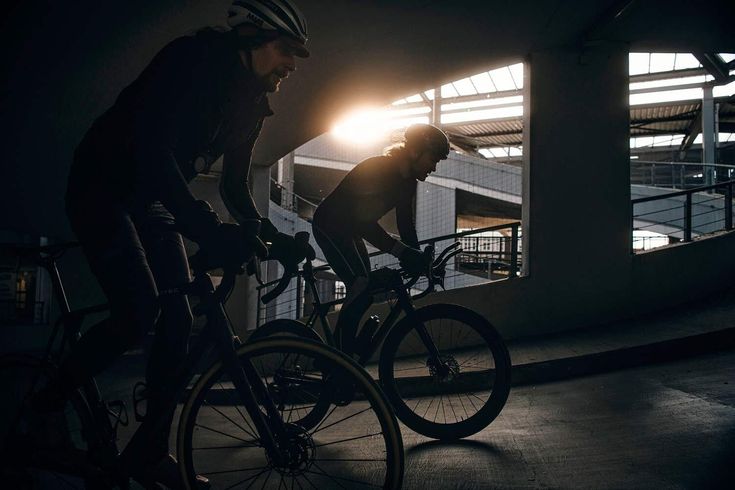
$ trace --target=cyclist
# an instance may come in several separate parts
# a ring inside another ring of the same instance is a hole
[[[68,217],[91,267],[110,303],[110,318],[86,331],[68,358],[61,365],[59,379],[43,390],[35,400],[36,407],[59,407],[69,392],[108,366],[125,351],[139,344],[155,323],[156,332],[146,373],[149,413],[154,413],[167,397],[166,388],[186,353],[192,318],[187,298],[170,290],[189,281],[190,273],[180,231],[198,244],[210,267],[242,264],[252,255],[252,237],[259,232],[264,242],[278,238],[276,227],[259,215],[247,185],[251,153],[265,117],[271,115],[267,94],[278,91],[280,82],[296,69],[295,57],[308,57],[306,20],[291,0],[235,0],[228,9],[228,28],[205,28],[192,35],[177,39],[163,48],[135,81],[122,91],[112,107],[95,121],[76,150],[68,182],[66,204]],[[186,185],[199,173],[206,172],[217,158],[224,156],[220,192],[227,209],[239,224],[223,223],[207,202],[197,200]],[[147,470],[136,478],[159,482],[174,488],[182,486],[176,464],[168,449],[169,426],[150,445]]]
[[[419,250],[412,203],[415,195],[417,181],[424,181],[429,174],[435,170],[438,162],[447,158],[450,148],[448,138],[442,130],[430,124],[413,124],[404,133],[405,142],[388,150],[386,156],[368,158],[355,166],[315,210],[313,221],[313,234],[334,272],[346,286],[347,294],[335,330],[338,337],[338,343],[345,352],[351,354],[356,351],[355,341],[359,320],[373,301],[367,291],[370,263],[364,239],[383,252],[387,252],[398,258],[405,269],[416,274],[426,271],[429,259]],[[401,241],[393,238],[378,224],[378,220],[391,209],[395,209]]]

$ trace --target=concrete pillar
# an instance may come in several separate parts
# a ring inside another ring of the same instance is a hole
[[[441,127],[441,108],[442,102],[441,87],[434,88],[434,97],[432,107],[432,124],[438,127]]]
[[[702,161],[704,165],[703,171],[704,175],[704,185],[712,185],[715,181],[714,175],[715,171],[715,167],[708,165],[717,163],[716,148],[715,107],[713,95],[713,87],[710,85],[706,85],[703,90],[702,111]]]
[[[536,52],[530,55],[525,66],[523,156],[525,168],[523,182],[523,256],[524,274],[543,290],[548,287],[547,301],[552,309],[557,301],[579,301],[579,309],[584,310],[584,295],[616,295],[624,286],[630,272],[632,218],[630,201],[628,67],[628,48],[623,42],[576,49]]]
[[[278,161],[278,182],[281,187],[281,207],[287,210],[296,211],[294,204],[294,166],[295,156],[294,152],[291,152]]]

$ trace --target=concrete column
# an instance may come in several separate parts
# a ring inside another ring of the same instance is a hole
[[[281,187],[281,207],[287,210],[294,211],[294,164],[295,156],[294,152],[291,152],[279,160],[278,175],[278,182]]]
[[[631,223],[629,152],[628,52],[626,44],[601,44],[593,47],[531,53],[525,67],[524,100],[523,256],[524,272],[533,283],[549,293],[539,301],[551,309],[560,301],[577,303],[582,317],[587,295],[595,295],[595,301],[607,302],[603,295],[617,295],[630,275]]]
[[[442,100],[441,91],[441,87],[434,88],[434,97],[432,107],[432,124],[438,127],[441,127],[441,110]]]
[[[713,87],[710,85],[706,85],[703,90],[702,111],[702,161],[704,165],[703,171],[704,175],[704,185],[712,185],[715,181],[714,177],[715,167],[706,164],[717,164],[716,149],[715,107],[713,95]]]

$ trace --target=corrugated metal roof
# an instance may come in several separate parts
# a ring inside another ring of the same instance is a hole
[[[681,102],[662,103],[632,106],[630,110],[631,128],[631,136],[662,134],[685,134],[702,106],[699,102],[685,101]],[[522,127],[522,117],[497,120],[484,120],[444,125],[449,133],[471,139],[477,147],[506,146],[521,145]],[[735,114],[735,104],[723,101],[720,105],[720,117]]]
[[[701,103],[685,103],[683,104],[672,103],[664,105],[660,104],[654,105],[635,106],[631,107],[631,122],[645,120],[655,120],[668,119],[676,117],[685,117],[690,119],[696,116],[696,113],[699,109]]]

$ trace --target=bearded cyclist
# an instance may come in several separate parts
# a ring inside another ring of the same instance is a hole
[[[253,147],[266,117],[272,114],[267,95],[279,90],[280,82],[296,69],[295,57],[308,57],[306,20],[291,0],[235,0],[228,9],[228,29],[206,28],[196,34],[176,39],[162,49],[134,82],[122,91],[113,106],[95,121],[76,150],[68,184],[66,203],[68,217],[92,269],[109,301],[111,317],[87,330],[60,368],[60,378],[40,393],[36,401],[39,406],[59,406],[72,390],[103,370],[127,350],[138,345],[155,324],[155,336],[146,373],[149,414],[158,411],[166,396],[166,388],[187,352],[192,314],[185,294],[161,294],[191,280],[181,233],[196,242],[211,267],[243,264],[253,252],[252,236],[259,232],[264,242],[273,240],[278,230],[259,215],[247,185]],[[227,209],[239,224],[224,224],[208,204],[195,198],[187,186],[196,175],[207,170],[220,156],[224,156],[220,192]],[[172,488],[183,487],[174,458],[168,454],[169,426],[150,445],[147,470],[135,479],[162,483]]]
[[[413,205],[417,181],[424,181],[429,174],[436,170],[437,162],[447,158],[450,148],[446,134],[438,128],[429,124],[414,124],[405,131],[403,144],[390,149],[386,156],[368,158],[357,165],[348,173],[337,187],[316,209],[313,220],[313,234],[334,272],[345,285],[347,293],[336,327],[338,343],[345,352],[351,354],[356,352],[355,341],[359,320],[373,301],[367,291],[370,263],[364,239],[380,250],[396,256],[406,270],[418,274],[426,271],[428,260],[419,250],[414,218]],[[400,240],[393,238],[378,224],[378,220],[391,209],[395,209]]]

